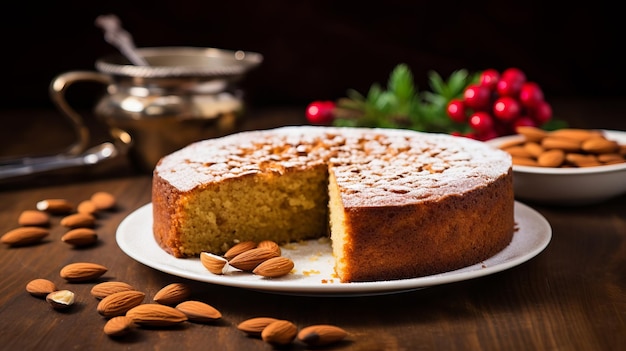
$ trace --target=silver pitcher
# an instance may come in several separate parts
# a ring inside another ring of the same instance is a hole
[[[94,109],[94,115],[107,125],[111,135],[116,141],[128,146],[130,157],[142,171],[151,171],[161,157],[198,140],[226,135],[237,130],[244,111],[243,93],[237,85],[247,71],[259,65],[264,58],[258,53],[207,48],[185,47],[138,48],[138,52],[146,59],[150,66],[135,66],[120,54],[98,59],[95,64],[97,71],[71,71],[63,73],[54,78],[50,85],[50,97],[62,113],[72,121],[76,129],[77,141],[70,147],[69,154],[80,154],[89,146],[89,131],[85,126],[83,118],[67,102],[65,92],[73,83],[91,81],[106,85],[106,92],[98,101]]]

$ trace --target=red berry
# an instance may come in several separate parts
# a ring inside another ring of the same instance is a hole
[[[522,86],[520,92],[519,99],[523,106],[530,108],[536,107],[540,102],[544,100],[544,96],[543,92],[537,83],[533,82],[525,82]]]
[[[498,71],[494,69],[488,69],[484,71],[480,74],[479,81],[479,85],[487,87],[490,91],[495,91],[498,82],[500,78],[500,75]]]
[[[552,117],[552,109],[550,104],[544,101],[540,101],[534,109],[528,110],[532,118],[536,121],[538,125],[542,125],[549,121]]]
[[[489,89],[484,86],[481,86],[477,84],[472,84],[465,89],[464,94],[464,99],[466,106],[471,108],[475,110],[486,110],[489,106],[491,93],[490,93]]]
[[[505,96],[497,99],[494,104],[493,108],[493,112],[496,117],[503,121],[511,121],[515,119],[520,116],[521,108],[519,102],[515,99],[509,96]]]
[[[480,133],[484,133],[493,130],[494,124],[492,117],[487,113],[482,111],[478,111],[471,115],[469,119],[469,124],[472,129]]]
[[[452,99],[447,106],[447,113],[451,120],[456,121],[454,122],[462,123],[466,122],[467,118],[465,107],[465,105],[463,101],[459,99]]]
[[[500,80],[498,81],[496,89],[498,94],[501,96],[507,96],[518,97],[521,90],[522,86],[526,81],[526,77],[524,73],[520,70],[516,68],[509,68],[503,72]]]
[[[306,111],[306,117],[309,122],[313,124],[318,124],[322,125],[331,123],[334,119],[333,110],[335,107],[335,103],[332,101],[314,101],[307,106]]]

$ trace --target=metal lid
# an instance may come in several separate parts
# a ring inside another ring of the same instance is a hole
[[[130,61],[120,54],[108,56],[97,60],[95,64],[97,70],[104,73],[131,77],[152,78],[199,77],[225,77],[241,75],[260,64],[263,60],[263,56],[259,53],[242,51],[233,51],[214,48],[182,47],[155,47],[153,48],[140,48],[136,51],[147,60],[150,66],[141,66],[133,65]]]

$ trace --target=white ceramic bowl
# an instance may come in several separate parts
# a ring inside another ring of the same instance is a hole
[[[626,193],[626,163],[611,165],[580,168],[549,168],[513,165],[514,177],[514,189],[516,200],[527,201],[553,205],[576,206],[598,203]],[[622,144],[626,144],[626,131],[618,131],[604,130],[605,136]],[[486,142],[497,147],[506,141],[522,138],[518,135],[496,138]]]

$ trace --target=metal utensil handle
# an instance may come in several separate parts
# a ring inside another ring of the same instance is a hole
[[[73,84],[82,81],[91,81],[101,83],[106,85],[111,84],[112,78],[104,74],[93,71],[71,71],[60,74],[53,79],[49,87],[49,94],[52,101],[63,114],[66,117],[71,121],[77,135],[77,139],[68,149],[67,154],[74,155],[78,155],[87,149],[90,137],[88,128],[85,125],[84,120],[81,115],[74,110],[69,104],[66,99],[65,94],[68,88]]]
[[[118,48],[124,56],[130,60],[134,65],[143,66],[149,66],[148,62],[143,57],[138,54],[132,37],[129,32],[128,32],[121,27],[121,23],[118,17],[114,15],[101,15],[96,18],[95,24],[104,30],[104,39],[110,44]]]

